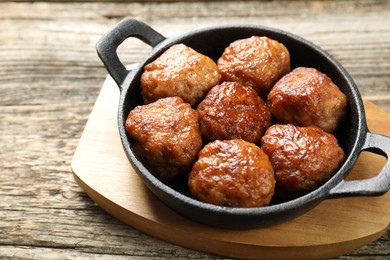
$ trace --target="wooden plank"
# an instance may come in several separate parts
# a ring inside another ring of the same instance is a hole
[[[351,74],[364,96],[379,96],[389,98],[390,72],[389,45],[389,27],[377,17],[383,17],[384,22],[390,15],[387,1],[378,1],[371,5],[347,1],[315,3],[300,1],[284,3],[283,8],[277,8],[276,4],[271,2],[228,3],[222,7],[220,2],[194,3],[115,3],[81,3],[76,5],[55,3],[27,3],[22,5],[17,3],[1,3],[1,10],[12,10],[12,12],[0,12],[0,27],[8,29],[0,32],[0,44],[3,38],[0,67],[4,68],[0,73],[0,83],[7,82],[5,88],[13,88],[30,80],[47,82],[53,84],[58,84],[59,76],[65,85],[61,88],[67,88],[75,77],[82,77],[83,82],[95,79],[104,80],[105,72],[99,63],[94,50],[94,45],[101,34],[122,18],[127,16],[142,19],[166,36],[171,36],[207,26],[229,23],[252,23],[275,27],[293,32],[309,39],[334,55],[346,68]],[[151,49],[136,40],[128,40],[118,51],[125,63],[139,62]],[[9,67],[11,64],[17,64],[16,68]],[[84,88],[89,88],[94,84],[90,84]],[[28,12],[31,8],[35,12]]]
[[[211,259],[215,257],[173,245],[146,235],[123,224],[105,213],[89,199],[74,181],[71,173],[70,162],[92,107],[107,74],[95,52],[95,44],[101,35],[124,17],[132,17],[146,22],[167,37],[212,25],[238,23],[252,23],[275,27],[301,35],[319,45],[338,59],[351,74],[363,95],[390,113],[390,30],[389,25],[390,1],[335,1],[278,1],[174,2],[160,1],[143,3],[139,2],[65,2],[0,2],[0,141],[2,149],[0,155],[0,258],[12,255],[17,259],[27,257],[31,259],[60,258],[67,253],[71,256],[78,253],[96,258],[106,255],[123,255],[135,258],[145,257]],[[381,239],[343,258],[350,259],[355,257],[377,259],[387,259],[390,255],[390,241],[388,231]],[[151,49],[137,40],[128,40],[117,50],[124,63],[139,62]],[[101,246],[104,240],[107,246]]]
[[[379,238],[386,231],[390,218],[390,193],[384,196],[366,198],[360,197],[324,201],[314,209],[295,219],[278,225],[265,228],[255,228],[248,230],[226,230],[215,228],[192,221],[178,214],[156,198],[144,185],[131,166],[123,150],[116,127],[116,109],[120,95],[113,81],[109,76],[104,84],[84,131],[72,161],[72,168],[76,180],[91,198],[109,213],[128,224],[162,239],[187,247],[224,256],[245,259],[323,259],[347,253]],[[375,176],[382,168],[385,161],[383,157],[368,153],[363,153],[347,179],[365,179]],[[390,135],[390,127],[385,123],[390,120],[390,115],[366,100],[365,106],[370,127],[375,132]]]

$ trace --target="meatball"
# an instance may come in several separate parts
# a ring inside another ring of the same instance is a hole
[[[249,86],[253,88],[258,92],[260,96],[265,97],[274,84],[284,75],[290,71],[290,56],[286,47],[277,41],[266,37],[252,36],[252,37],[235,41],[230,44],[224,51],[222,55],[217,61],[218,69],[221,74],[223,81],[236,81],[246,86]]]
[[[338,141],[333,135],[324,131],[316,126],[300,127],[291,124],[283,125],[275,124],[268,129],[262,139],[262,149],[269,157],[275,172],[276,186],[276,192],[281,199],[290,199],[298,197],[316,189],[330,179],[336,172],[344,161],[344,150],[339,146]]]
[[[309,68],[299,67],[290,72],[277,82],[268,95],[267,101],[270,106],[273,117],[280,123],[291,123],[300,126],[306,126],[315,125],[330,133],[334,132],[337,128],[341,121],[345,118],[347,105],[347,98],[339,89],[328,76],[313,68]]]
[[[157,177],[164,181],[172,180],[183,174],[188,174],[197,157],[198,153],[202,147],[202,140],[199,128],[198,117],[197,112],[191,108],[189,104],[184,102],[180,97],[167,97],[146,105],[138,106],[131,111],[128,116],[125,127],[128,134],[135,142],[134,146],[137,154],[149,170]]]
[[[144,71],[141,77],[141,91],[145,104],[151,103],[161,98],[174,96],[178,96],[188,103],[195,107],[209,90],[220,82],[221,77],[214,61],[208,57],[195,51],[191,48],[183,44],[178,44],[172,46],[154,61],[148,64],[144,67]]]
[[[267,155],[256,145],[240,139],[222,141],[218,140],[208,144],[199,152],[199,158],[195,163],[189,176],[188,182],[190,191],[194,198],[207,203],[223,206],[234,207],[259,207],[268,205],[270,202],[274,193],[275,183],[273,169]]]
[[[197,110],[199,114],[200,129],[203,136],[210,141],[232,139],[243,139],[247,141],[255,143],[260,142],[260,138],[271,123],[271,114],[268,106],[257,94],[252,88],[243,86],[239,83],[235,82],[225,82],[212,88],[207,95],[198,106]]]

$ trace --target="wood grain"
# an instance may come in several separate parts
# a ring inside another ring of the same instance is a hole
[[[107,214],[88,198],[72,177],[70,162],[99,91],[107,74],[96,54],[94,45],[101,35],[124,17],[132,17],[147,22],[166,37],[217,24],[244,23],[261,24],[290,31],[304,37],[320,46],[338,59],[349,72],[366,98],[390,113],[390,1],[329,1],[289,1],[163,2],[83,2],[79,3],[65,2],[0,2],[0,9],[0,234],[0,258],[27,259],[62,259],[76,256],[99,259],[118,257],[144,258],[213,259],[217,257],[182,248],[144,234],[124,224]],[[390,239],[388,232],[378,240],[340,259],[385,259],[390,256]],[[139,62],[151,49],[137,40],[128,40],[117,50],[124,63]]]
[[[185,247],[229,257],[244,259],[322,259],[345,254],[377,239],[385,233],[390,221],[390,193],[379,197],[363,197],[326,200],[307,213],[295,219],[271,227],[242,230],[230,230],[215,228],[195,222],[173,211],[149,191],[129,163],[122,147],[117,129],[117,110],[119,99],[119,91],[114,81],[108,76],[99,95],[72,160],[72,168],[76,180],[91,198],[109,213],[126,223],[149,234]],[[375,176],[383,167],[385,159],[375,154],[366,152],[361,154],[348,179],[367,179]],[[390,126],[385,123],[390,120],[390,115],[367,100],[365,104],[368,121],[373,130],[390,136]]]

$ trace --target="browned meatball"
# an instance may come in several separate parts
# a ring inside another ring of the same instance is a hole
[[[204,137],[210,141],[232,139],[243,139],[250,142],[257,143],[271,123],[271,114],[268,106],[257,94],[252,88],[243,86],[239,83],[235,82],[225,82],[212,88],[204,99],[199,105],[197,109],[199,115],[199,119],[201,131]]]
[[[271,112],[275,119],[281,123],[292,123],[301,126],[306,126],[315,125],[330,133],[334,132],[340,123],[345,117],[346,113],[347,99],[345,95],[339,89],[328,76],[313,68],[308,68],[300,67],[295,69],[277,82],[268,95],[268,102],[271,108]]]
[[[149,169],[155,175],[163,180],[171,180],[179,175],[188,173],[197,156],[202,146],[202,141],[198,121],[198,116],[196,111],[192,109],[188,103],[184,103],[180,97],[168,97],[147,105],[138,106],[130,112],[126,121],[126,130],[130,137],[134,139],[136,143],[137,154]]]
[[[221,77],[214,61],[208,57],[199,53],[183,44],[178,44],[172,46],[154,61],[146,65],[143,70],[145,70],[141,76],[141,90],[144,101],[147,104],[162,98],[172,96],[179,96],[186,102],[190,103],[193,107],[197,105],[207,92],[214,86],[219,83]]]
[[[200,151],[199,158],[194,165],[189,176],[189,188],[194,198],[207,203],[223,206],[236,207],[259,207],[268,205],[270,202],[274,193],[275,183],[273,169],[267,155],[256,145],[239,139],[222,141],[218,140],[208,144]]]
[[[276,192],[278,196],[284,199],[291,199],[305,194],[315,189],[330,179],[339,168],[344,160],[344,154],[343,150],[339,145],[337,139],[332,135],[315,126],[303,127],[294,126],[293,124],[281,125],[277,124],[270,127],[262,138],[262,149],[269,157],[275,172],[276,184]]]
[[[224,51],[222,55],[217,62],[218,68],[221,74],[223,81],[236,81],[246,86],[249,86],[253,88],[258,92],[260,96],[265,97],[274,84],[284,75],[290,71],[290,56],[286,47],[277,41],[266,37],[253,36],[249,38],[238,40],[230,44]]]

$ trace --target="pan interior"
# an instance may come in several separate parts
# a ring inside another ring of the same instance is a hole
[[[140,90],[140,78],[143,71],[143,66],[157,58],[162,53],[172,45],[178,43],[183,43],[216,61],[221,55],[225,48],[232,42],[238,39],[248,38],[254,35],[261,36],[266,36],[282,43],[286,46],[290,53],[292,69],[300,66],[307,67],[313,67],[328,75],[348,98],[348,114],[346,119],[340,126],[335,134],[346,155],[346,159],[350,157],[351,153],[355,153],[357,141],[361,135],[360,125],[365,124],[364,113],[359,93],[351,78],[341,65],[324,51],[315,45],[297,36],[281,31],[273,29],[255,26],[228,26],[205,29],[197,31],[175,38],[165,40],[154,48],[152,52],[144,61],[140,63],[140,66],[129,74],[124,83],[119,111],[119,125],[122,142],[131,162],[137,169],[141,176],[152,191],[158,194],[162,192],[172,193],[169,197],[177,196],[177,192],[185,196],[184,199],[189,195],[185,179],[172,184],[168,184],[169,188],[164,184],[153,178],[150,173],[146,171],[138,160],[132,149],[132,141],[126,134],[124,128],[124,123],[129,112],[136,106],[142,104],[142,100]],[[346,173],[340,172],[335,175],[343,175]]]

